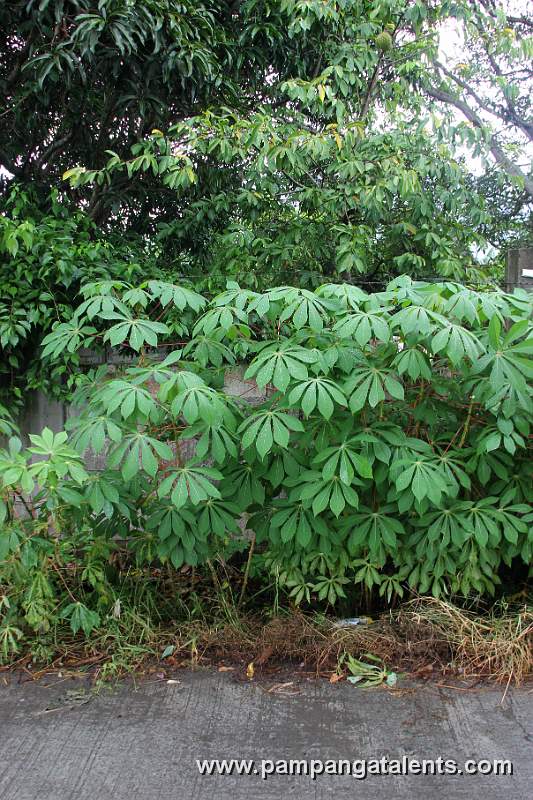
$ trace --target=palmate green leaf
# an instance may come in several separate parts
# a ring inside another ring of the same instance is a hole
[[[130,347],[139,352],[146,344],[152,347],[158,347],[158,335],[166,335],[170,333],[169,329],[164,323],[143,319],[134,319],[117,312],[105,312],[100,315],[102,319],[113,320],[120,320],[104,334],[104,341],[110,342],[111,346],[116,346],[127,341]]]
[[[318,407],[318,411],[328,420],[333,413],[336,403],[342,406],[347,406],[347,401],[343,393],[333,381],[318,377],[305,380],[296,385],[291,391],[288,397],[288,401],[289,405],[293,406],[297,405],[307,417]]]
[[[115,292],[120,292],[131,288],[129,284],[121,280],[109,279],[103,279],[85,283],[84,283],[80,290],[80,294],[86,299],[101,296],[108,296],[113,297]]]
[[[437,455],[435,463],[439,463],[442,467],[450,488],[449,494],[459,494],[461,488],[468,490],[471,488],[471,480],[465,469],[464,461],[456,451],[445,451]]]
[[[244,375],[245,379],[255,378],[258,386],[262,388],[271,383],[281,391],[285,392],[291,380],[306,380],[308,376],[307,365],[316,363],[319,358],[318,352],[295,345],[274,343],[261,351],[259,355],[255,357]]]
[[[420,378],[427,380],[431,380],[432,374],[427,354],[416,347],[406,347],[398,353],[392,362],[392,366],[395,367],[400,375],[407,374],[412,380],[416,380]]]
[[[398,549],[398,536],[402,536],[406,533],[404,526],[396,517],[396,507],[393,503],[374,510],[362,505],[359,512],[349,514],[346,518],[343,518],[339,527],[347,538],[347,546],[351,556],[359,556],[363,553],[367,553],[370,560],[377,564],[384,564],[388,555],[396,556]]]
[[[516,394],[521,393],[528,395],[528,387],[533,379],[533,338],[513,344],[515,337],[522,335],[526,328],[520,323],[516,323],[502,341],[494,329],[492,334],[495,347],[491,344],[491,349],[474,364],[474,372],[478,374],[490,370],[489,375],[490,384],[496,390],[505,388],[509,385]]]
[[[280,538],[282,543],[294,542],[300,549],[309,549],[315,537],[327,535],[327,527],[323,519],[314,516],[302,503],[296,503],[281,501],[282,508],[273,514],[270,521],[271,528],[279,532]]]
[[[109,294],[100,294],[95,296],[90,296],[79,305],[75,312],[74,319],[80,322],[85,316],[88,320],[92,320],[96,317],[99,317],[105,313],[119,312],[128,317],[129,309],[119,298]]]
[[[223,500],[209,499],[204,504],[197,519],[198,531],[205,538],[215,535],[221,538],[225,537],[230,533],[237,533],[239,529],[238,521],[241,513],[238,504]]]
[[[313,460],[314,465],[323,463],[322,472],[322,476],[324,480],[329,480],[336,475],[345,485],[351,485],[355,480],[356,472],[361,478],[372,479],[372,468],[370,463],[354,446],[356,443],[351,444],[350,441],[343,441],[341,444],[329,447],[318,453]],[[360,481],[356,481],[359,485],[363,485]]]
[[[146,522],[147,529],[151,531],[156,531],[158,536],[161,540],[165,540],[172,536],[181,539],[183,535],[187,536],[192,536],[191,531],[194,530],[196,520],[194,514],[190,511],[186,509],[177,510],[171,506],[158,504],[154,512],[149,515]]]
[[[122,463],[121,472],[124,481],[129,482],[136,476],[141,469],[152,478],[156,476],[159,466],[159,459],[166,461],[172,461],[176,456],[170,445],[151,437],[142,431],[138,430],[123,437],[122,441],[114,447],[109,454],[107,463],[109,468],[115,469]]]
[[[325,333],[319,344],[319,353],[320,357],[319,361],[321,365],[320,370],[328,375],[333,369],[338,369],[347,374],[351,373],[356,363],[365,363],[364,355],[362,351],[349,340],[341,340],[334,338],[332,333],[328,332],[330,337],[329,339],[325,339]]]
[[[298,461],[290,450],[284,450],[279,453],[271,454],[269,466],[265,473],[265,477],[274,488],[280,486],[286,477],[294,477],[299,474],[301,468]]]
[[[475,369],[472,370],[473,376],[468,382],[465,387],[470,394],[489,412],[494,415],[502,414],[506,417],[521,413],[533,414],[533,394],[530,383],[518,375],[514,375],[516,379],[512,382],[503,382],[497,389],[488,375],[475,376]]]
[[[489,545],[493,547],[499,544],[501,537],[501,532],[499,523],[498,512],[494,507],[498,500],[494,497],[486,497],[475,501],[463,501],[457,506],[463,514],[463,527],[469,539],[473,537],[480,548],[485,548]]]
[[[285,412],[278,410],[265,409],[251,414],[240,426],[237,432],[242,434],[241,444],[243,451],[253,445],[262,460],[275,444],[283,448],[288,448],[291,432],[303,432],[304,428],[300,420]]]
[[[171,404],[170,411],[176,417],[183,416],[187,423],[192,424],[200,419],[207,424],[220,424],[226,419],[232,420],[232,416],[223,397],[215,390],[205,385],[186,387],[176,395]]]
[[[527,504],[505,505],[505,497],[502,504],[498,497],[488,497],[477,500],[458,501],[450,506],[423,516],[414,522],[415,526],[427,531],[428,541],[438,543],[439,548],[446,551],[450,544],[462,549],[468,541],[474,540],[480,550],[498,547],[503,537],[511,544],[516,545],[521,537],[528,533],[528,525],[521,515],[527,514],[531,507]],[[421,555],[427,552],[422,540],[420,550]]]
[[[100,617],[98,613],[89,609],[82,603],[78,601],[70,604],[61,612],[61,618],[70,620],[70,626],[74,634],[76,635],[81,629],[86,636],[89,636],[93,630],[99,626],[100,622]]]
[[[344,585],[350,583],[350,579],[336,574],[335,576],[323,577],[316,582],[312,587],[312,590],[317,593],[318,600],[326,600],[329,604],[334,605],[339,598],[346,598],[346,594],[343,588]]]
[[[79,490],[63,480],[57,489],[57,495],[66,504],[70,507],[80,509],[84,503],[85,497]]]
[[[391,325],[393,329],[399,328],[405,336],[415,333],[423,337],[427,336],[431,333],[435,326],[435,314],[422,306],[412,305],[401,309],[392,316]]]
[[[354,583],[363,583],[370,592],[375,587],[381,585],[382,577],[378,571],[380,565],[374,563],[368,559],[353,559],[351,563],[352,567],[359,567],[356,571],[354,577]]]
[[[507,452],[499,450],[486,453],[485,451],[477,452],[470,459],[466,466],[470,474],[476,474],[481,485],[486,486],[493,474],[502,481],[508,482],[512,476],[513,470],[513,463],[512,459]]]
[[[527,523],[532,521],[529,516],[533,510],[531,504],[524,503],[508,505],[509,501],[504,497],[499,499],[499,505],[495,512],[495,517],[501,525],[503,536],[509,543],[516,546],[516,555],[520,550],[520,544],[525,545],[529,537],[529,542],[533,543],[531,537],[531,526]]]
[[[470,325],[474,325],[478,320],[478,316],[479,298],[477,293],[467,288],[463,288],[451,296],[446,302],[443,313],[447,316],[452,316],[461,321],[466,320]]]
[[[422,454],[413,454],[408,457],[396,460],[392,468],[396,487],[400,493],[408,489],[419,503],[427,497],[430,501],[436,505],[440,503],[442,495],[450,494],[450,484],[445,470],[441,464],[436,463],[434,459],[426,457]]]
[[[506,451],[512,455],[516,454],[517,448],[527,448],[528,444],[527,439],[514,429],[513,422],[509,420],[498,417],[496,425],[488,426],[480,433],[475,441],[474,445],[478,454],[491,452],[499,449],[503,446]]]
[[[29,456],[27,452],[22,452],[22,441],[17,437],[11,437],[8,442],[8,450],[0,449],[0,479],[4,487],[20,486],[25,493],[30,494],[33,490],[34,486],[34,482],[28,468],[28,460]]]
[[[236,307],[223,306],[210,309],[196,322],[192,332],[193,338],[201,335],[206,336],[212,335],[216,330],[221,329],[226,334],[235,326],[240,324],[246,325],[248,320],[246,312]]]
[[[346,310],[350,309],[359,310],[362,305],[368,300],[368,294],[358,287],[350,284],[324,284],[316,290],[316,295],[335,300],[339,304],[342,309]]]
[[[40,435],[28,434],[32,445],[27,452],[40,457],[40,459],[31,464],[28,469],[30,476],[41,486],[45,486],[52,477],[62,479],[69,478],[80,486],[88,479],[88,475],[79,455],[67,442],[68,435],[64,431],[54,434],[49,428],[45,427]]]
[[[377,311],[359,311],[349,314],[338,321],[333,327],[333,331],[341,338],[345,338],[354,339],[360,347],[364,347],[373,338],[383,342],[388,342],[391,335],[390,324],[390,317],[387,312],[387,308]]]
[[[242,289],[238,283],[234,281],[226,281],[226,290],[215,296],[211,304],[217,306],[234,306],[239,309],[244,309],[251,302],[261,296],[258,293],[248,289]]]
[[[121,379],[115,379],[105,383],[95,401],[104,407],[109,414],[119,411],[121,417],[125,420],[135,416],[148,420],[156,418],[158,413],[158,405],[155,399],[148,390],[142,387]]]
[[[286,302],[285,307],[279,318],[281,323],[290,319],[296,331],[307,326],[312,330],[318,332],[322,330],[328,318],[328,313],[332,307],[331,303],[322,299],[312,292],[304,289],[293,289],[287,291],[282,299]],[[275,299],[273,291],[268,293],[269,300]]]
[[[148,305],[152,299],[149,293],[142,287],[135,287],[126,291],[122,296],[122,303],[131,308],[134,308],[138,306],[144,310]]]
[[[359,496],[352,487],[342,482],[335,476],[327,480],[323,480],[321,472],[310,470],[304,472],[297,480],[300,485],[295,494],[301,501],[312,501],[311,506],[314,515],[317,516],[328,507],[337,518],[347,505],[357,509],[359,503]]]
[[[203,537],[199,534],[194,515],[186,509],[182,508],[178,510],[168,506],[158,507],[147,519],[146,526],[149,531],[155,531],[159,540],[157,546],[157,554],[163,562],[170,561],[174,569],[179,569],[185,563],[196,566],[199,560],[198,551],[203,552]]]
[[[451,363],[455,366],[459,364],[463,358],[467,357],[472,363],[477,362],[479,355],[484,352],[484,348],[481,342],[475,334],[459,325],[448,324],[432,338],[431,346],[434,353],[445,352]]]
[[[170,495],[171,500],[175,507],[179,509],[189,502],[194,506],[209,498],[220,498],[220,492],[211,481],[220,480],[224,477],[218,470],[208,467],[202,467],[186,465],[182,467],[173,468],[170,472],[160,483],[158,489],[158,497],[162,498]]]
[[[356,443],[360,443],[364,454],[371,463],[375,460],[388,465],[390,462],[393,454],[393,450],[407,445],[408,440],[404,432],[401,427],[393,423],[377,422],[372,422],[372,424],[367,426],[351,437],[350,442],[356,447]]]
[[[266,317],[270,310],[271,304],[268,293],[260,293],[250,292],[247,310],[249,314],[253,312],[259,316],[257,317]],[[238,305],[237,300],[236,303]]]
[[[147,356],[143,356],[143,365],[129,366],[125,369],[124,373],[125,379],[139,385],[152,383],[156,383],[160,385],[171,379],[178,363],[182,360],[182,350],[172,350],[162,361],[155,361],[150,362]]]
[[[395,378],[390,370],[369,366],[354,369],[351,377],[348,378],[343,387],[346,395],[349,399],[349,409],[355,414],[367,405],[373,408],[386,399],[386,392],[396,399],[404,399],[404,392],[402,384]]]
[[[435,543],[440,550],[447,551],[451,545],[462,548],[470,535],[467,527],[468,519],[464,504],[456,502],[440,509],[432,511],[412,520],[412,525],[425,533],[424,537],[420,542],[420,555],[423,556],[426,551],[427,543]]]
[[[123,430],[108,416],[103,414],[98,416],[80,417],[73,418],[67,422],[67,428],[73,431],[70,438],[70,443],[82,454],[89,448],[96,454],[101,453],[104,449],[107,440],[113,443],[119,442],[123,435]]]
[[[159,393],[159,399],[164,403],[171,401],[177,394],[181,393],[190,388],[207,386],[206,382],[196,373],[185,370],[179,370],[173,374],[161,385]]]
[[[44,337],[42,344],[43,348],[42,355],[44,357],[50,356],[53,360],[64,352],[72,354],[82,348],[90,346],[97,331],[94,327],[83,325],[74,319],[68,322],[58,324],[51,333]]]
[[[185,347],[183,353],[184,358],[188,358],[199,363],[204,368],[210,365],[217,367],[221,367],[224,362],[231,364],[235,364],[236,360],[235,356],[229,347],[228,347],[220,341],[226,336],[223,330],[213,332],[211,336],[198,336],[190,340]]]
[[[210,455],[217,463],[222,464],[230,457],[236,459],[238,455],[238,448],[237,437],[233,426],[230,428],[221,423],[213,423],[206,425],[203,420],[189,426],[179,438],[185,440],[197,437],[196,450],[196,454],[199,459],[204,459]]]
[[[265,500],[265,489],[263,483],[264,474],[267,468],[261,464],[245,462],[226,469],[223,482],[220,487],[222,495],[226,498],[233,498],[243,510],[254,504],[257,504],[262,507]]]
[[[95,514],[102,514],[109,519],[112,516],[116,507],[120,507],[121,500],[119,492],[115,483],[108,476],[98,472],[97,474],[92,476],[92,481],[85,486],[85,497]]]
[[[198,312],[205,307],[207,301],[201,295],[190,289],[162,281],[152,280],[148,282],[148,288],[153,299],[159,301],[164,308],[171,302],[175,308],[181,311],[188,307],[194,311]]]

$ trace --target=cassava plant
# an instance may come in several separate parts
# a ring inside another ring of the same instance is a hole
[[[231,284],[211,301],[185,287],[153,280],[136,287],[112,280],[87,285],[72,320],[59,324],[43,341],[43,361],[64,357],[78,385],[73,400],[78,412],[64,433],[43,432],[26,451],[15,436],[1,456],[0,594],[5,595],[4,627],[44,626],[56,615],[68,616],[74,629],[91,630],[114,601],[106,586],[110,555],[121,544],[138,564],[199,565],[249,546],[238,525],[244,514],[254,535],[253,570],[266,572],[298,603],[334,604],[360,590],[379,595],[388,603],[410,591],[437,596],[494,594],[504,570],[528,569],[533,548],[533,490],[531,480],[531,443],[533,355],[532,296],[526,293],[480,292],[455,283],[416,283],[404,275],[374,295],[347,284],[324,284],[315,291],[283,286],[259,293]],[[111,346],[132,357],[121,371],[112,373],[107,365],[84,372],[79,367],[80,348],[102,349]],[[244,364],[245,377],[265,392],[257,406],[224,392],[224,372]],[[82,463],[87,450],[105,455],[106,469],[88,473]],[[66,564],[79,578],[65,589]]]

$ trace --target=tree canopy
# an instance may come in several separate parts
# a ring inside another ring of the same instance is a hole
[[[0,85],[6,106],[0,117],[0,163],[14,178],[4,186],[21,185],[43,211],[50,208],[50,189],[57,189],[63,202],[87,214],[103,237],[125,234],[172,272],[218,288],[227,276],[254,283],[272,280],[315,282],[323,275],[371,283],[405,271],[422,278],[438,275],[486,282],[489,246],[508,245],[530,218],[530,171],[523,146],[530,135],[531,20],[524,12],[514,16],[492,0],[326,0],[152,0],[143,4],[122,0],[44,2],[21,0],[2,4],[0,24],[5,33],[0,51]],[[439,49],[446,26],[461,31],[464,47],[445,63]],[[487,167],[488,180],[478,181],[468,170],[469,149],[475,156],[494,155],[499,172]],[[500,192],[508,198],[504,212],[492,201]]]

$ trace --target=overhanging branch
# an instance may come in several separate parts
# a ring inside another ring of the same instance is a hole
[[[509,159],[497,141],[495,135],[490,135],[488,142],[489,149],[495,160],[509,175],[519,177],[523,182],[525,191],[533,198],[533,178],[529,176],[516,164]],[[484,125],[482,120],[474,110],[463,100],[441,89],[431,87],[425,87],[426,93],[432,98],[448,105],[452,105],[463,113],[463,114],[477,129],[484,129]]]

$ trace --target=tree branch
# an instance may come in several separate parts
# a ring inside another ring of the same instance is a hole
[[[524,187],[528,194],[533,198],[533,178],[529,176],[516,164],[510,160],[498,143],[495,135],[490,135],[488,142],[489,149],[495,160],[509,175],[518,177],[523,181]],[[425,87],[426,93],[434,99],[447,104],[452,105],[462,112],[465,117],[478,129],[483,130],[485,125],[481,119],[466,102],[443,90],[432,87]]]
[[[35,164],[36,170],[40,170],[44,165],[53,155],[56,152],[71,140],[74,134],[74,130],[72,128],[68,133],[51,143],[37,160]]]
[[[4,150],[0,148],[0,164],[5,167],[5,169],[14,175],[21,176],[23,175],[23,170],[21,167],[17,167]]]
[[[477,94],[468,83],[457,76],[436,59],[433,63],[436,69],[441,71],[451,80],[459,86],[485,111],[503,122],[511,122],[523,132],[530,141],[533,141],[533,126],[518,116],[514,107],[506,96],[505,98],[507,110],[502,107],[498,109],[493,108]],[[501,72],[489,53],[486,52],[492,67],[496,74],[501,76]]]

